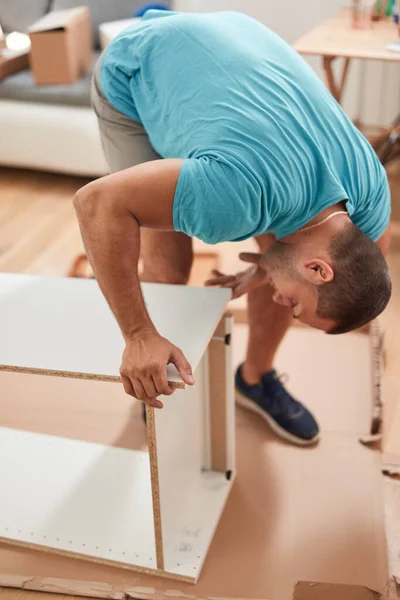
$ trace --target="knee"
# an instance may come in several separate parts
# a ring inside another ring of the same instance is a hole
[[[181,285],[186,285],[189,281],[191,270],[191,264],[186,264],[184,265],[172,266],[157,268],[156,265],[144,265],[140,279],[144,282],[159,283]]]
[[[162,283],[166,283],[178,285],[185,285],[188,283],[190,276],[190,268],[181,268],[176,270],[175,270],[165,274],[165,281]]]
[[[73,203],[79,222],[89,221],[94,218],[97,210],[101,204],[99,201],[99,191],[94,182],[88,184],[76,192],[73,198]]]

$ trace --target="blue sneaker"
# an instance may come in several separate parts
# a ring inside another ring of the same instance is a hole
[[[242,364],[237,369],[235,377],[236,401],[238,405],[258,414],[265,420],[273,431],[282,438],[294,444],[301,445],[311,445],[319,440],[319,427],[311,413],[299,402],[289,394],[275,370],[270,371],[262,375],[260,384],[248,385],[242,377]]]

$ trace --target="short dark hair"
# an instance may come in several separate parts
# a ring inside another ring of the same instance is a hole
[[[391,282],[387,264],[381,251],[377,245],[353,223],[349,223],[334,236],[331,242],[330,249],[331,257],[333,261],[334,277],[332,281],[318,287],[318,294],[317,315],[323,318],[329,318],[336,322],[335,327],[327,333],[336,334],[345,333],[363,326],[375,318],[384,310],[388,303],[391,295]]]

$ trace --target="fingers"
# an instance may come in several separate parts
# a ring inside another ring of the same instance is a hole
[[[158,395],[155,389],[153,384],[149,385],[147,381],[141,381],[135,378],[132,382],[135,393],[135,397],[143,402],[149,406],[156,408],[163,408],[163,403],[155,397]]]
[[[155,387],[157,391],[157,395],[170,395],[173,393],[173,389],[169,386],[168,381],[166,374],[166,370],[161,371],[153,375],[153,382]]]
[[[235,283],[236,278],[233,276],[223,276],[211,279],[205,281],[204,285],[209,286],[217,286],[217,285],[225,287],[229,287]]]
[[[213,268],[212,273],[214,277],[207,280],[204,283],[205,286],[217,286],[217,285],[225,287],[231,287],[235,283],[236,279],[236,275],[226,275],[219,271]]]
[[[239,254],[239,258],[244,262],[255,264],[259,264],[260,258],[261,260],[262,255],[258,253],[257,253],[244,252]]]
[[[158,392],[157,388],[152,378],[142,381],[136,378],[127,376],[127,375],[121,373],[121,377],[124,389],[127,394],[155,408],[163,408],[163,403],[155,397],[165,392]],[[168,387],[168,394],[172,393],[172,390]]]
[[[179,348],[175,347],[171,354],[170,361],[177,369],[183,381],[188,385],[194,385],[194,380],[192,370],[190,365],[183,353]]]
[[[132,384],[129,378],[121,374],[121,377],[125,393],[131,396],[136,397]]]
[[[247,289],[243,286],[239,286],[241,285],[232,288],[232,294],[231,299],[233,300],[237,298],[238,298],[247,293]]]
[[[147,405],[158,409],[164,408],[162,407],[164,406],[162,402],[156,398],[147,398],[145,400],[141,400]]]

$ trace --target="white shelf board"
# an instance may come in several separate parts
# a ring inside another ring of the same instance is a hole
[[[92,280],[36,277],[27,275],[0,274],[0,366],[14,368],[73,374],[77,376],[92,376],[110,380],[118,378],[124,343],[117,324],[96,282]],[[182,350],[195,371],[230,297],[230,290],[155,284],[143,284],[142,288],[149,313],[159,332]],[[182,381],[174,367],[168,365],[168,380],[173,381]]]
[[[6,482],[0,495],[0,538],[16,541],[24,544],[42,546],[54,551],[73,552],[99,560],[114,561],[146,568],[156,569],[156,561],[149,456],[147,452],[108,447],[103,445],[0,427],[0,481]]]

